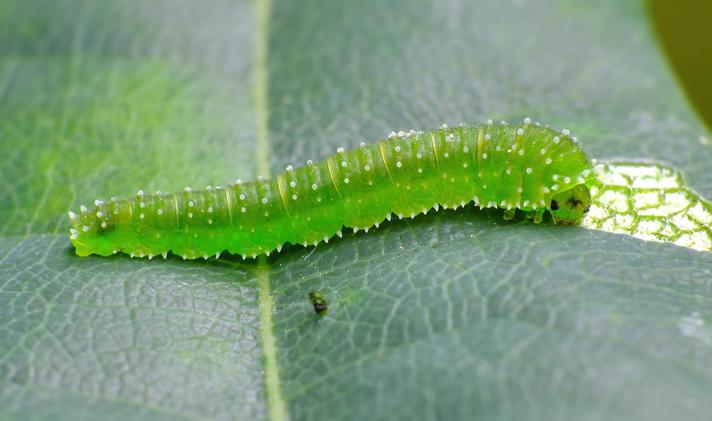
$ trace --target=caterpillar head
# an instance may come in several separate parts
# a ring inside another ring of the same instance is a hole
[[[590,191],[585,184],[579,184],[571,189],[564,191],[553,196],[549,204],[548,209],[552,216],[555,223],[561,225],[574,225],[580,223],[584,216],[589,210],[591,202],[591,196]]]

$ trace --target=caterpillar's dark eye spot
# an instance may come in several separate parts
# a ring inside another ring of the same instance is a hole
[[[558,210],[559,208],[559,204],[556,200],[552,200],[550,204],[550,209],[554,211]]]
[[[584,213],[588,213],[590,209],[590,204],[588,207],[587,205],[584,209]]]

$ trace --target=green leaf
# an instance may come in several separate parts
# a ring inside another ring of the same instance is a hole
[[[127,0],[110,2],[10,0],[0,6],[0,181],[0,348],[0,418],[123,419],[127,418],[350,419],[474,418],[483,419],[706,419],[712,408],[712,254],[585,228],[503,222],[501,212],[468,208],[402,220],[314,247],[292,247],[259,262],[228,257],[207,261],[75,257],[67,238],[66,210],[97,198],[226,182],[328,155],[336,149],[374,141],[392,130],[478,123],[490,118],[517,121],[526,116],[575,133],[593,158],[656,161],[682,171],[694,191],[712,198],[710,138],[686,102],[654,41],[643,4],[635,1],[383,1],[257,0],[253,3]],[[306,294],[318,289],[330,303],[327,315],[317,317]]]
[[[592,204],[581,225],[589,228],[632,235],[645,240],[666,242],[703,251],[712,251],[712,204],[687,188],[682,174],[670,168],[656,164],[633,162],[614,162],[606,164],[597,164],[594,169],[596,176],[590,181]]]

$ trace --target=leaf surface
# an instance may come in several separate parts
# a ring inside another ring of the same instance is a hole
[[[571,0],[520,2],[446,0],[435,2],[289,0],[199,3],[187,1],[46,2],[6,0],[0,8],[0,181],[0,341],[0,418],[177,418],[408,419],[419,418],[538,419],[704,419],[712,410],[712,254],[584,228],[503,222],[501,212],[468,208],[402,220],[311,248],[291,247],[261,263],[228,257],[203,262],[74,256],[67,239],[66,210],[108,195],[126,196],[140,189],[169,191],[250,178],[267,165],[273,171],[380,138],[392,130],[479,123],[489,118],[513,122],[528,117],[577,134],[592,158],[658,161],[683,172],[690,186],[704,197],[712,197],[710,138],[688,105],[656,46],[641,2]],[[306,295],[315,288],[329,299],[328,315],[316,317]]]

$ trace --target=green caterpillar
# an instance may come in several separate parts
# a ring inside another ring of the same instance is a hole
[[[276,177],[249,182],[237,181],[234,185],[168,194],[147,195],[140,191],[134,198],[96,202],[92,210],[82,205],[80,215],[69,212],[71,223],[70,238],[78,255],[110,255],[118,252],[150,257],[170,251],[187,259],[220,255],[222,251],[252,257],[278,250],[286,243],[307,245],[325,241],[345,227],[368,230],[394,215],[413,217],[432,208],[455,208],[473,201],[479,207],[505,208],[504,219],[511,219],[518,208],[539,224],[548,210],[556,224],[578,224],[590,206],[590,193],[584,182],[592,173],[591,164],[575,138],[566,130],[559,132],[525,120],[523,125],[493,124],[491,120],[484,125],[393,133],[386,140],[348,152],[339,147],[336,154],[319,163],[308,161],[306,166],[298,168],[289,167]]]

